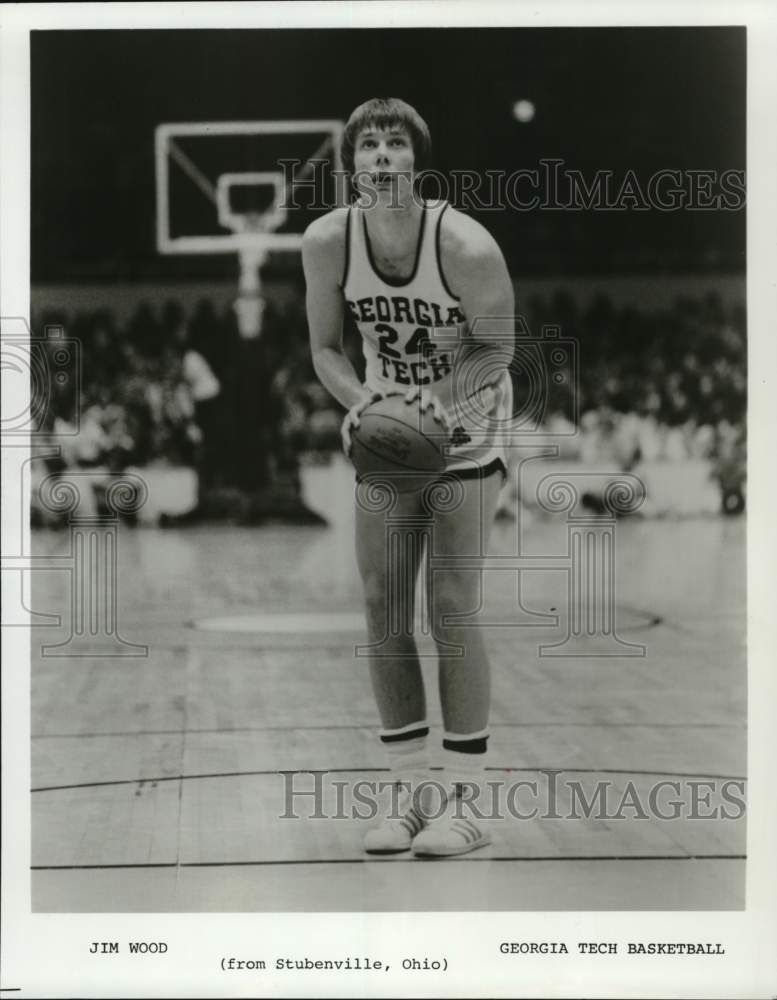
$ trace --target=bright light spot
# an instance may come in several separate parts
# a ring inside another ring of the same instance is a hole
[[[531,101],[525,100],[518,100],[513,107],[513,116],[518,122],[525,123],[531,121],[535,114],[535,106]]]

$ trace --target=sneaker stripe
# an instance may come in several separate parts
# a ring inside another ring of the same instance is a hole
[[[412,808],[402,817],[402,822],[413,836],[417,835],[425,826],[424,822]]]
[[[463,837],[464,840],[469,844],[474,838],[472,834],[472,831],[467,828],[462,821],[457,821],[452,824],[452,830]]]
[[[468,832],[467,840],[468,842],[480,839],[482,835],[480,830],[471,820],[464,818],[459,821],[461,827]]]
[[[480,831],[472,821],[468,819],[465,819],[464,822],[473,833],[476,839],[480,836]]]

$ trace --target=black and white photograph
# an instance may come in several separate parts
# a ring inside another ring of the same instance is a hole
[[[763,6],[644,9],[540,5],[264,4],[199,5],[100,4],[12,5],[4,11],[3,292],[3,993],[41,996],[232,996],[774,996],[775,988],[773,665],[771,475],[774,283],[774,19]]]

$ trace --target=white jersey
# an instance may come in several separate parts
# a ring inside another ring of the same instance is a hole
[[[440,256],[440,228],[448,202],[424,202],[413,270],[409,278],[402,279],[381,274],[373,258],[363,210],[357,204],[349,207],[346,226],[346,261],[342,287],[347,308],[361,334],[366,367],[365,384],[370,390],[385,393],[405,392],[418,385],[438,397],[457,425],[448,448],[449,469],[485,464],[498,457],[505,461],[503,439],[512,411],[512,388],[508,372],[495,379],[471,382],[462,361],[473,351],[472,342],[467,343],[468,323],[458,296],[450,289],[443,274]],[[493,371],[493,366],[478,366]]]

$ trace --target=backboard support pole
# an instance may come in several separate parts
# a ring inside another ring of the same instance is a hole
[[[264,308],[264,300],[262,295],[261,269],[269,255],[265,248],[253,246],[242,249],[238,252],[240,270],[238,288],[238,295],[233,305],[236,315],[240,334],[245,339],[256,339],[261,335],[262,319]]]

